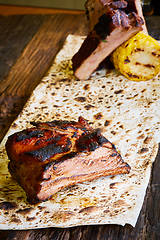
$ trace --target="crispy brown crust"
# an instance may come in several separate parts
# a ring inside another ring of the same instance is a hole
[[[86,120],[80,117],[78,122],[56,121],[41,123],[33,123],[36,127],[24,130],[14,134],[9,137],[6,143],[6,148],[10,161],[8,167],[11,174],[13,176],[26,192],[29,202],[34,203],[38,201],[43,201],[49,199],[53,194],[62,189],[80,182],[89,181],[96,179],[102,176],[113,175],[124,173],[128,173],[130,170],[130,166],[126,163],[124,163],[120,155],[116,150],[114,145],[109,142],[101,133],[99,129],[95,130],[91,128]]]

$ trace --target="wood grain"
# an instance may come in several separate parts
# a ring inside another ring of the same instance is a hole
[[[36,7],[32,7],[11,5],[0,5],[0,15],[6,16],[11,15],[21,15],[42,14],[62,14],[60,13],[67,14],[81,14],[85,12],[82,10],[78,10],[60,9]]]
[[[19,113],[32,92],[50,66],[56,54],[62,46],[68,33],[85,35],[87,29],[85,23],[85,19],[83,15],[62,14],[56,14],[52,15],[13,16],[0,17],[0,30],[2,34],[0,36],[0,118],[0,140],[4,136],[11,123]],[[7,240],[19,240],[23,239],[28,240],[110,240],[155,240],[160,239],[160,166],[160,151],[153,166],[152,176],[138,221],[135,228],[128,225],[124,227],[116,225],[86,226],[63,229],[54,228],[19,231],[0,231],[0,239]],[[158,20],[154,21],[154,29],[153,33],[154,35],[159,27],[155,28]],[[150,25],[150,19],[146,22]]]
[[[74,15],[56,14],[53,16],[35,16],[23,17],[17,16],[17,18],[13,17],[2,17],[4,22],[8,20],[7,28],[9,33],[9,37],[6,33],[6,39],[9,39],[7,44],[2,48],[5,50],[0,52],[0,59],[3,58],[4,52],[5,52],[6,61],[2,61],[1,64],[2,73],[0,76],[1,87],[0,85],[0,119],[1,133],[0,140],[4,136],[9,126],[21,110],[27,100],[34,89],[47,71],[55,56],[62,46],[66,37],[69,33],[73,34],[80,33],[85,33],[84,27],[85,18],[81,15]],[[82,25],[77,28],[77,23],[82,22]],[[3,37],[0,42],[2,44],[5,42]],[[22,29],[20,35],[18,29]],[[11,64],[7,64],[10,60]],[[11,30],[15,28],[15,31]],[[13,34],[15,35],[13,40]],[[15,25],[12,23],[15,22]]]
[[[0,16],[0,33],[1,31],[0,38],[0,82],[4,79],[15,62],[16,59],[20,56],[24,49],[24,48],[32,38],[34,34],[35,34],[42,23],[44,19],[44,16],[39,16],[39,19],[35,16],[30,16],[30,21],[27,20],[29,19],[25,16],[16,16],[4,17]]]

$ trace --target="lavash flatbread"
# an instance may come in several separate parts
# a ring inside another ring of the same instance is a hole
[[[117,224],[124,225],[127,223],[135,226],[139,214],[142,206],[146,190],[150,177],[152,164],[157,154],[160,132],[160,101],[159,97],[160,85],[158,78],[145,82],[135,82],[129,81],[115,71],[108,73],[104,70],[97,71],[87,81],[80,81],[74,78],[71,68],[71,58],[78,49],[83,41],[84,37],[69,35],[62,50],[60,51],[48,73],[34,91],[21,113],[13,124],[2,142],[0,150],[0,229],[27,229],[53,227],[66,227],[95,224]],[[131,167],[131,174],[103,177],[97,180],[76,185],[65,189],[55,194],[51,200],[34,205],[30,205],[26,200],[25,193],[21,188],[11,177],[7,169],[8,159],[4,147],[7,137],[15,132],[31,126],[29,121],[50,121],[56,119],[77,120],[80,115],[89,120],[90,124],[95,128],[100,127],[103,131],[103,135],[113,143],[124,159]]]

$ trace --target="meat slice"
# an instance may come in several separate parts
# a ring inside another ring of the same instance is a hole
[[[90,75],[94,72],[102,61],[108,56],[119,46],[142,29],[143,20],[134,12],[128,14],[128,13],[119,9],[116,10],[108,8],[110,9],[100,17],[98,23],[94,27],[94,29],[90,32],[77,53],[73,56],[72,61],[73,69],[76,77],[81,80],[88,79]]]
[[[108,141],[101,133],[99,129],[95,130],[91,128],[86,120],[80,117],[78,122],[59,121],[55,121],[43,123],[33,123],[37,127],[30,128],[14,134],[9,137],[6,143],[6,150],[10,161],[8,167],[12,176],[26,192],[27,198],[30,203],[35,203],[39,201],[44,201],[52,197],[53,194],[64,188],[75,184],[93,180],[103,176],[129,173],[130,169],[129,165],[123,161],[120,155],[116,150],[113,144]]]
[[[104,176],[122,174],[129,173],[130,168],[128,164],[122,161],[121,157],[116,151],[112,145],[108,143],[109,144],[104,144],[100,147],[89,153],[87,152],[80,153],[76,156],[65,160],[66,161],[61,161],[51,165],[47,170],[43,172],[43,179],[48,179],[42,183],[41,188],[37,195],[39,200],[44,200],[48,198],[58,191],[66,187],[73,185],[77,183],[81,183],[85,181],[90,181],[98,178]]]

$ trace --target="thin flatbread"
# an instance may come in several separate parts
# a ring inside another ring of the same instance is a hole
[[[155,159],[157,153],[160,133],[160,101],[159,97],[160,87],[160,82],[158,77],[146,82],[133,82],[128,80],[117,72],[113,70],[107,73],[106,70],[102,69],[96,72],[86,81],[79,81],[74,76],[71,67],[71,59],[82,43],[84,37],[69,35],[62,49],[57,56],[52,66],[49,71],[36,88],[21,113],[13,124],[2,142],[0,152],[0,229],[28,229],[52,227],[69,227],[82,225],[105,224],[118,224],[122,225],[129,224],[135,226],[138,217],[142,206],[146,190],[150,177],[152,164]],[[21,188],[11,177],[7,169],[8,161],[4,146],[7,136],[15,132],[31,126],[29,121],[50,121],[56,119],[77,120],[79,116],[85,117],[94,128],[101,128],[105,137],[116,145],[117,149],[124,159],[131,167],[130,174],[121,175],[115,176],[103,177],[97,180],[80,184],[64,189],[53,196],[51,200],[34,205],[30,205],[26,200],[25,193]]]

